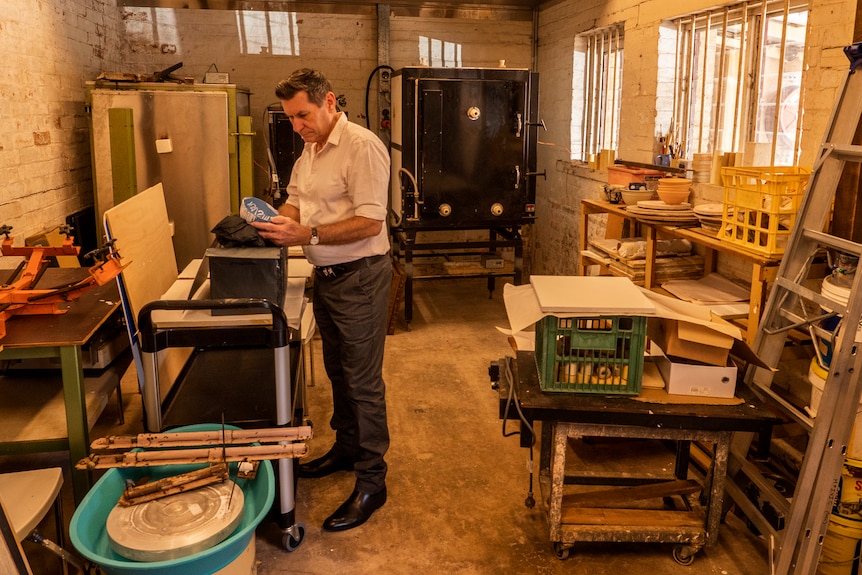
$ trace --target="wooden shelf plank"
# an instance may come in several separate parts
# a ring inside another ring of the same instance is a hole
[[[564,507],[562,511],[561,522],[563,529],[570,528],[574,526],[585,526],[596,527],[615,531],[619,531],[621,527],[642,529],[647,528],[663,529],[672,528],[704,530],[705,515],[701,510],[683,511],[652,509],[614,509],[610,508]]]

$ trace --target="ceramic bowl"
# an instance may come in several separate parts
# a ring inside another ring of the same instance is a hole
[[[660,186],[657,192],[660,199],[667,204],[672,205],[680,204],[681,203],[688,199],[690,191],[687,188],[678,190],[664,189]]]
[[[627,205],[637,205],[637,202],[652,199],[654,192],[647,190],[629,190],[625,189],[621,191],[623,202]]]

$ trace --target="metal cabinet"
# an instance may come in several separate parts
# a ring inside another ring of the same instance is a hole
[[[97,230],[102,228],[101,222],[104,212],[135,194],[159,183],[163,183],[169,219],[173,222],[175,250],[179,269],[203,252],[212,242],[211,228],[226,215],[238,212],[240,197],[253,194],[252,132],[248,91],[229,84],[192,84],[149,82],[109,82],[87,83]]]

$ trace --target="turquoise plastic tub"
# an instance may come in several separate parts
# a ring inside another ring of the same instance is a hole
[[[208,575],[221,569],[233,562],[249,544],[259,523],[265,518],[273,503],[275,494],[275,482],[273,469],[270,461],[262,461],[254,480],[237,480],[237,485],[242,488],[245,502],[241,523],[227,539],[207,550],[188,556],[171,560],[151,562],[139,562],[122,557],[111,548],[105,526],[109,514],[116,504],[125,488],[126,479],[137,480],[145,476],[157,479],[198,469],[204,465],[176,465],[134,468],[117,468],[108,470],[96,483],[75,511],[70,524],[70,538],[77,551],[87,559],[100,567],[105,575],[130,575],[137,574],[158,575]],[[201,431],[222,429],[220,424],[204,424],[179,428],[170,431]],[[237,464],[231,463],[231,477],[235,476]],[[238,428],[225,426],[230,429]]]

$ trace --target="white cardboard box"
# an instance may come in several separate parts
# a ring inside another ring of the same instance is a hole
[[[651,346],[651,354],[666,384],[667,393],[671,394],[706,397],[733,398],[737,379],[737,367],[729,361],[727,367],[689,363],[682,359],[674,358],[674,360],[667,357],[654,342]]]

